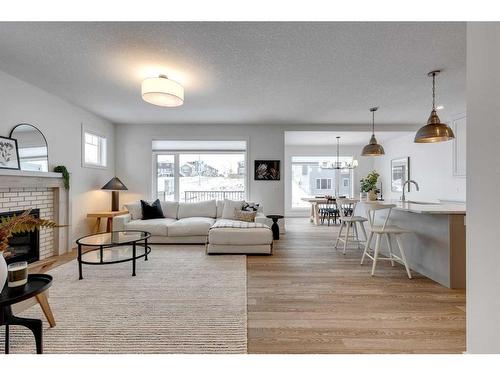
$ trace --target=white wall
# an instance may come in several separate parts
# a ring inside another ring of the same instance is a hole
[[[285,179],[285,208],[286,216],[306,216],[309,214],[309,210],[292,209],[291,204],[292,200],[291,193],[291,160],[292,156],[336,156],[336,146],[328,145],[320,146],[316,145],[314,146],[285,146],[285,169],[284,173]],[[373,157],[361,157],[360,155],[363,146],[340,146],[340,156],[351,156],[358,161],[359,164],[357,168],[353,170],[353,189],[355,197],[359,196],[360,187],[360,179],[366,176],[369,172],[373,170]]]
[[[72,207],[70,233],[73,240],[90,232],[92,222],[86,219],[86,212],[107,209],[111,206],[109,193],[97,190],[114,176],[114,125],[45,91],[0,71],[0,135],[9,136],[10,130],[18,123],[31,123],[40,129],[47,139],[49,154],[49,170],[58,165],[65,165],[71,174],[70,203]],[[86,127],[97,131],[108,137],[108,166],[106,170],[81,168],[81,123]]]
[[[152,198],[152,139],[223,140],[246,140],[248,144],[248,186],[249,200],[259,202],[264,206],[265,213],[284,214],[284,180],[282,175],[280,181],[255,181],[253,177],[254,169],[253,160],[260,159],[280,160],[283,173],[284,137],[284,132],[279,126],[249,125],[182,125],[177,126],[169,125],[116,125],[116,144],[119,145],[116,166],[117,175],[129,189],[128,193],[123,194],[123,203],[141,198]]]
[[[500,353],[500,272],[499,225],[500,201],[498,197],[500,182],[500,169],[498,165],[500,156],[500,23],[467,23],[467,107],[468,117],[467,140],[468,189],[467,196],[467,351],[471,353]]]
[[[285,167],[284,163],[285,157],[284,137],[285,131],[367,131],[372,128],[368,125],[309,125],[305,124],[277,125],[248,124],[238,125],[224,124],[184,125],[150,125],[116,124],[115,135],[117,148],[116,163],[116,174],[130,190],[122,195],[121,203],[125,203],[130,201],[152,197],[152,139],[221,140],[247,140],[249,164],[248,172],[249,192],[249,199],[263,204],[265,213],[283,214],[285,210]],[[253,177],[254,169],[253,163],[254,159],[272,159],[281,161],[281,181],[254,181]],[[394,127],[389,125],[379,125],[379,131],[394,131]],[[401,126],[399,131],[407,131],[414,128],[410,126]]]
[[[391,181],[391,160],[397,158],[410,156],[410,178],[415,180],[419,185],[421,191],[417,191],[413,187],[407,195],[408,199],[423,201],[436,201],[439,199],[446,199],[466,201],[466,178],[453,176],[453,141],[431,144],[418,144],[414,143],[414,132],[391,140],[383,143],[385,154],[386,155],[374,158],[374,169],[380,173],[384,188],[384,197],[389,198],[400,199],[401,193],[390,191]]]

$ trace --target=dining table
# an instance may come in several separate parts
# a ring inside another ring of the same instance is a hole
[[[300,199],[311,204],[310,215],[310,221],[315,225],[320,225],[319,205],[323,204],[327,204],[329,200],[327,198],[323,197],[304,197]]]

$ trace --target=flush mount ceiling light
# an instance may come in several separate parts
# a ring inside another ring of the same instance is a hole
[[[154,105],[166,107],[176,107],[182,105],[184,101],[184,88],[178,83],[170,79],[165,75],[159,75],[158,77],[145,79],[142,83],[142,96],[143,100]]]
[[[436,70],[428,73],[428,77],[432,77],[433,84],[432,85],[432,110],[426,125],[419,129],[415,136],[414,143],[431,143],[447,141],[455,138],[454,134],[451,128],[446,124],[442,123],[438,116],[436,111],[435,100],[435,79],[436,75],[440,73],[440,70]]]
[[[372,135],[368,144],[363,148],[361,156],[378,156],[385,155],[385,152],[383,147],[379,144],[378,144],[374,134],[374,115],[376,110],[377,112],[378,108],[379,107],[374,107],[369,109],[372,113]]]

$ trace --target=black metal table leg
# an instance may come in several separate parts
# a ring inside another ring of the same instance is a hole
[[[4,323],[6,326],[5,353],[8,354],[9,352],[9,325],[18,325],[23,326],[31,330],[34,336],[36,344],[36,350],[37,354],[43,354],[43,340],[42,321],[38,319],[34,319],[22,318],[12,315],[12,311],[10,306],[8,306],[4,308],[3,315]]]
[[[148,250],[147,239],[145,239],[145,261],[149,260],[148,259]]]
[[[83,279],[82,274],[82,245],[79,244],[78,247],[78,258],[79,276],[79,280]]]
[[[9,326],[7,323],[5,326],[5,354],[9,354],[10,337],[9,332]]]
[[[100,262],[102,265],[103,261],[103,247],[101,244],[100,248],[99,253],[100,251]]]
[[[132,246],[133,248],[133,260],[132,258],[133,266],[133,271],[132,276],[136,276],[136,242],[133,242]]]

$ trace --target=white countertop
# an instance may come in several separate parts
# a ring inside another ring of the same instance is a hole
[[[378,201],[378,203],[383,204],[395,204],[396,206],[393,210],[397,210],[415,213],[424,214],[441,214],[445,215],[460,214],[466,214],[466,203],[442,202],[421,202],[419,205],[419,202],[402,202],[398,200],[390,200]],[[363,199],[362,203],[370,203],[370,201],[364,201]]]

